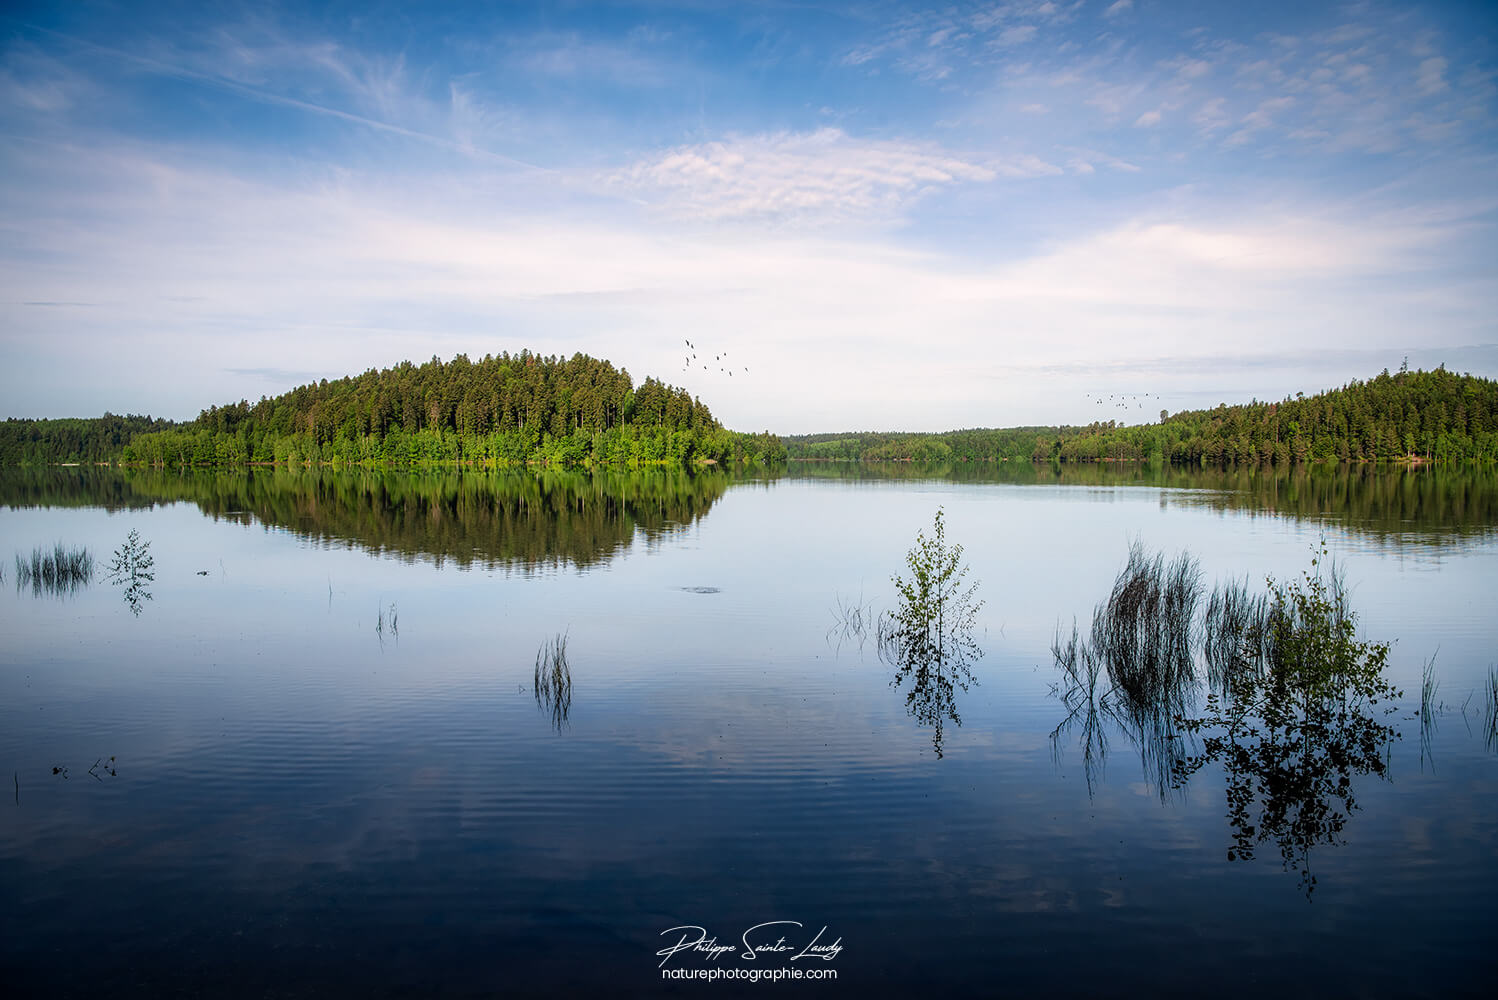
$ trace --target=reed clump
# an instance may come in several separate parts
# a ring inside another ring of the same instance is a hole
[[[86,547],[69,548],[59,541],[50,551],[40,547],[34,549],[28,559],[17,553],[15,559],[17,588],[29,586],[34,594],[49,593],[59,595],[71,594],[89,583],[94,573],[94,558]]]
[[[840,651],[844,644],[856,642],[860,651],[864,648],[870,630],[875,629],[877,636],[878,619],[871,603],[865,602],[862,595],[855,601],[848,601],[839,593],[836,598],[836,606],[832,610],[833,624],[826,633],[829,644],[836,638],[836,648]]]
[[[399,638],[398,624],[398,615],[396,603],[392,602],[387,609],[382,605],[377,606],[377,617],[375,625],[376,634],[382,641],[387,628],[395,639]]]
[[[1485,689],[1485,708],[1484,739],[1485,747],[1490,751],[1498,751],[1498,666],[1490,668]]]
[[[1182,692],[1194,678],[1191,647],[1194,615],[1201,596],[1201,574],[1196,560],[1185,550],[1167,564],[1163,554],[1150,555],[1138,540],[1130,546],[1127,563],[1116,579],[1108,599],[1095,610],[1092,634],[1093,646],[1106,664],[1114,684],[1134,709],[1150,709],[1164,700],[1172,710],[1178,706]]]
[[[539,709],[549,714],[554,728],[559,730],[567,723],[572,697],[572,678],[566,649],[567,643],[567,633],[558,633],[555,637],[543,643],[539,649],[536,657],[532,689]]]

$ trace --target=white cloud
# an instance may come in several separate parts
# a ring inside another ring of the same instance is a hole
[[[1438,57],[1432,57],[1423,60],[1420,64],[1417,79],[1417,89],[1423,95],[1427,96],[1444,91],[1448,86],[1444,78],[1444,74],[1448,65],[1445,59]]]
[[[1152,110],[1144,113],[1139,116],[1134,123],[1136,127],[1152,127],[1159,124],[1162,119],[1162,113],[1158,110]]]
[[[1034,38],[1038,30],[1034,25],[1018,25],[1006,29],[999,35],[998,44],[1002,46],[1012,46],[1027,43]]]
[[[1133,0],[1117,0],[1104,11],[1104,16],[1110,18],[1116,17],[1129,11],[1133,6]]]
[[[1131,173],[1139,173],[1141,168],[1135,164],[1098,150],[1082,148],[1071,148],[1066,150],[1074,155],[1068,165],[1078,172],[1093,173],[1093,164],[1100,164],[1115,170]]]
[[[1226,99],[1222,97],[1215,97],[1205,102],[1193,116],[1193,122],[1205,133],[1210,133],[1227,126],[1231,120],[1225,108]]]
[[[1274,123],[1275,115],[1294,106],[1296,102],[1293,97],[1278,97],[1264,100],[1254,110],[1243,117],[1240,123],[1240,127],[1225,140],[1224,145],[1231,147],[1245,144],[1251,140],[1255,134],[1271,127]]]
[[[1060,173],[1059,168],[1030,155],[975,158],[956,155],[930,144],[891,140],[857,140],[833,127],[810,132],[733,137],[722,141],[680,147],[655,155],[610,176],[609,182],[615,189],[628,190],[681,216],[705,220],[745,218],[808,220],[884,215],[934,189],[952,185]]]

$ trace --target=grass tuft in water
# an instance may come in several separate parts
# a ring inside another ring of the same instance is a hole
[[[861,594],[856,602],[846,601],[840,593],[836,598],[836,606],[832,610],[833,624],[827,632],[827,641],[831,644],[836,638],[836,648],[839,652],[844,644],[856,642],[860,651],[863,650],[870,630],[875,629],[877,634],[878,621],[871,603],[866,603]]]
[[[1435,727],[1435,718],[1438,711],[1436,697],[1439,686],[1439,682],[1435,675],[1435,655],[1425,662],[1422,669],[1421,706],[1419,710],[1422,768],[1428,759],[1433,763],[1433,755],[1432,740]]]
[[[34,595],[46,593],[60,596],[73,593],[92,579],[95,559],[86,547],[69,548],[59,541],[50,552],[40,547],[34,549],[28,560],[17,554],[15,558],[17,587],[30,586]]]
[[[1126,566],[1117,577],[1108,600],[1095,611],[1092,639],[1115,684],[1133,709],[1156,705],[1163,699],[1173,704],[1194,678],[1191,645],[1195,612],[1201,593],[1200,571],[1196,559],[1184,551],[1167,564],[1162,553],[1150,556],[1140,541],[1131,545]]]
[[[542,644],[536,656],[533,684],[533,690],[538,707],[551,715],[553,728],[560,731],[567,722],[572,696],[572,678],[566,650],[567,633],[558,633],[554,638]]]
[[[1484,737],[1485,747],[1490,751],[1498,751],[1498,665],[1490,668],[1487,684],[1485,688],[1485,697],[1486,709],[1485,714]]]
[[[392,602],[389,606],[388,610],[382,606],[377,606],[377,617],[375,628],[377,636],[382,640],[387,629],[398,642],[398,617],[396,604]]]

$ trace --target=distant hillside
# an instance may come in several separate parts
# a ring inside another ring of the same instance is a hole
[[[1449,463],[1498,460],[1498,381],[1453,373],[1442,367],[1432,371],[1386,371],[1366,382],[1357,381],[1308,397],[1234,405],[1177,413],[1156,424],[1123,427],[1096,425],[1081,433],[1056,435],[1040,442],[1034,457],[1067,461],[1145,461],[1196,464],[1270,463],[1279,466],[1310,463],[1384,461]]]
[[[805,460],[954,462],[1022,460],[1040,462],[1129,461],[1200,465],[1266,463],[1278,466],[1329,462],[1390,461],[1451,463],[1498,461],[1498,382],[1442,369],[1384,373],[1366,382],[1357,381],[1313,396],[1181,412],[1155,423],[1124,427],[1110,421],[1084,426],[961,430],[942,433],[852,432],[789,436],[783,440],[790,458]]]
[[[783,438],[789,459],[808,460],[869,461],[1030,461],[1038,441],[1053,439],[1075,429],[1051,427],[1020,427],[1005,429],[968,429],[937,433],[881,432],[850,432],[787,436]]]
[[[626,371],[580,353],[566,359],[523,352],[469,360],[466,356],[368,371],[358,376],[300,386],[277,397],[210,407],[194,421],[176,425],[147,418],[7,422],[3,459],[7,464],[107,460],[155,466],[352,463],[380,464],[461,463],[512,466],[539,463],[565,466],[767,462],[783,458],[783,447],[774,435],[738,433],[722,428],[705,405],[684,390],[647,377],[637,388]],[[121,419],[127,422],[112,437],[103,431]]]

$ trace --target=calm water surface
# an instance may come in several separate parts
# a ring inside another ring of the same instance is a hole
[[[255,472],[185,476],[84,470],[7,471],[0,488],[0,773],[12,779],[0,804],[0,969],[7,989],[30,995],[526,995],[546,993],[903,995],[936,987],[962,995],[1442,995],[1483,992],[1491,985],[1498,876],[1498,758],[1485,708],[1498,642],[1498,480],[1481,474],[1240,475],[805,467],[771,480],[679,475],[555,476]],[[1061,699],[1051,646],[1059,626],[1088,623],[1136,540],[1171,557],[1185,548],[1199,560],[1204,582],[1298,578],[1322,538],[1345,571],[1364,636],[1393,642],[1389,675],[1402,692],[1384,774],[1355,773],[1329,824],[1285,857],[1271,835],[1247,859],[1236,853],[1225,774],[1211,764],[1178,788],[1160,780],[1138,735],[1106,717],[1090,756]],[[906,552],[940,507],[982,597],[972,687],[956,691],[940,737],[913,707],[869,631],[838,629],[838,609],[893,610]],[[64,594],[22,583],[13,556],[58,542],[90,548],[99,566],[88,584]],[[153,575],[129,602],[103,571],[132,530],[149,545]],[[710,982],[662,978],[673,970],[835,969],[836,981]],[[537,689],[538,653],[562,635],[572,686],[560,703]],[[1438,683],[1428,727],[1418,719],[1422,666],[1434,656]],[[694,933],[696,926],[730,951],[660,953]],[[749,943],[794,947],[743,959]],[[837,948],[791,959],[814,941]]]

